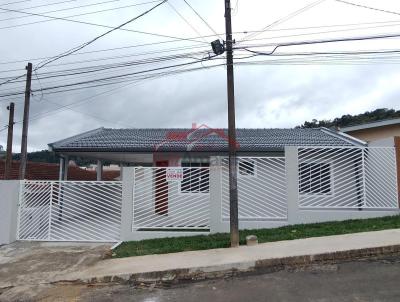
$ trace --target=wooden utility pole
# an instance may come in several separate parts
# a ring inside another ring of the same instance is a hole
[[[231,5],[230,0],[225,0],[225,15],[226,37],[226,47],[227,69],[227,84],[228,106],[228,126],[229,148],[229,181],[230,203],[230,231],[231,247],[235,247],[239,246],[238,208],[238,200],[237,177],[236,141],[235,109],[234,88],[233,52],[232,24],[231,23]]]
[[[9,111],[8,135],[7,140],[7,148],[6,159],[5,170],[4,179],[7,179],[6,180],[11,178],[12,160],[12,152],[13,136],[14,116],[14,104],[12,101],[9,106],[7,108]]]
[[[27,158],[27,145],[28,129],[29,117],[30,101],[31,89],[32,67],[32,63],[28,63],[27,68],[26,66],[27,72],[26,84],[25,95],[24,111],[23,122],[22,135],[21,146],[21,157],[20,164],[19,179],[23,180],[25,178]]]

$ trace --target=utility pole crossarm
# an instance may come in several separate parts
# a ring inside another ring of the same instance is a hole
[[[231,247],[235,247],[239,246],[238,208],[238,200],[237,177],[236,140],[235,109],[234,84],[233,55],[233,43],[231,17],[231,7],[230,0],[225,0],[225,14],[226,36],[226,47],[227,69],[227,84],[228,106],[228,126],[229,148],[229,179],[230,213],[230,227]]]

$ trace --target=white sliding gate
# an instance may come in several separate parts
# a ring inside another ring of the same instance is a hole
[[[62,241],[85,241],[108,242],[118,241],[120,237],[122,193],[122,183],[114,181],[21,181],[20,200],[18,214],[18,221],[17,240]]]
[[[152,167],[134,167],[133,213],[133,219],[132,230],[144,229],[151,230],[170,230],[174,229],[197,230],[207,230],[210,226],[209,220],[210,216],[210,187],[209,183],[210,171],[209,167],[199,168],[178,167],[174,168]]]
[[[287,220],[286,178],[285,165],[285,157],[240,157],[237,159],[238,165],[238,211],[240,221],[255,221],[278,220]],[[222,158],[222,179],[221,183],[222,187],[222,217],[225,221],[229,219],[229,172],[228,158]]]

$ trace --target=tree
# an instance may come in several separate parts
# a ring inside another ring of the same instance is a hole
[[[397,111],[393,109],[380,108],[373,111],[367,111],[361,114],[355,115],[343,115],[342,117],[336,118],[332,120],[318,120],[314,119],[310,122],[306,121],[301,125],[295,128],[313,128],[324,127],[328,128],[343,127],[359,124],[362,124],[382,120],[394,118],[400,118],[400,110]]]

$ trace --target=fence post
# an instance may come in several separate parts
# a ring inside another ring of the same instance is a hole
[[[299,183],[298,176],[298,148],[293,146],[285,146],[285,155],[286,177],[286,183],[287,205],[288,210],[287,215],[288,224],[295,224],[299,223],[299,200],[298,187]]]
[[[121,216],[121,225],[120,240],[123,241],[128,240],[132,240],[132,233],[133,211],[133,199],[134,177],[134,167],[122,167],[122,193]]]
[[[210,162],[210,223],[210,233],[216,233],[223,232],[222,217],[222,176],[221,157],[211,157]]]

